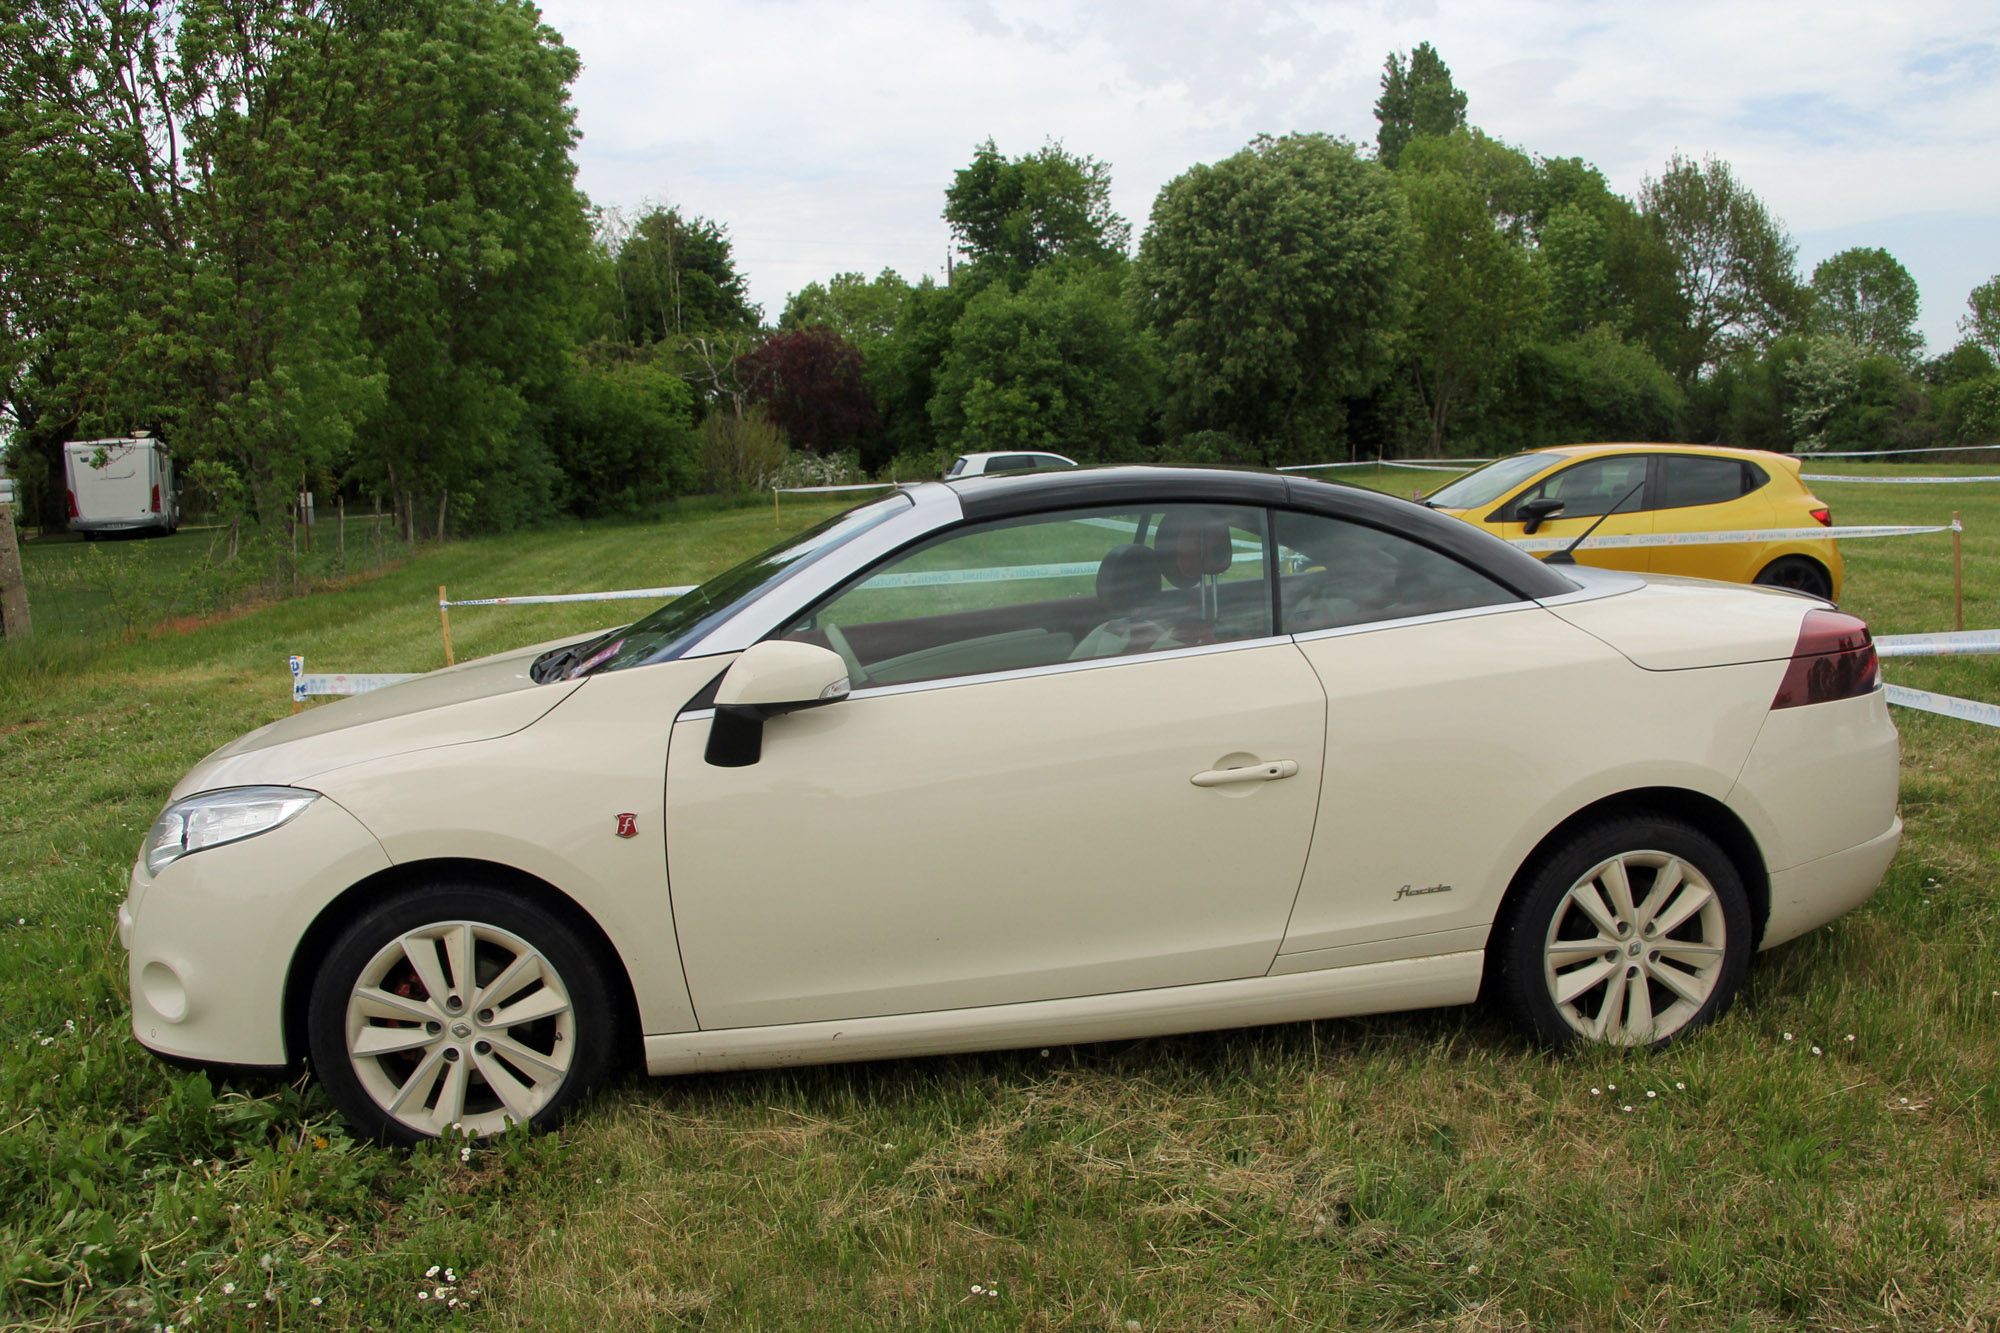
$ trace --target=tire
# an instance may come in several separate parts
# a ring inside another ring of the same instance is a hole
[[[1828,571],[1816,561],[1804,556],[1784,556],[1774,561],[1757,574],[1753,582],[1759,585],[1784,588],[1809,594],[1832,601],[1832,584]]]
[[[1690,824],[1664,817],[1626,816],[1586,827],[1545,855],[1501,913],[1488,948],[1496,1003],[1528,1037],[1552,1049],[1588,1044],[1660,1047],[1725,1013],[1739,988],[1752,946],[1747,895],[1733,862],[1711,838]]]
[[[610,970],[567,924],[529,898],[471,882],[434,884],[377,904],[340,935],[314,977],[306,1018],[311,1064],[339,1111],[358,1132],[379,1142],[408,1145],[452,1131],[482,1138],[524,1119],[536,1129],[552,1128],[612,1069],[618,1047],[618,1006],[604,979]],[[457,983],[464,970],[474,978],[470,994]]]

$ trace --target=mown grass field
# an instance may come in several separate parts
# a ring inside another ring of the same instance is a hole
[[[0,1329],[77,1327],[206,1329],[569,1328],[1226,1329],[1301,1326],[1462,1329],[1994,1328],[2000,1313],[2000,732],[1903,712],[1906,843],[1881,892],[1857,914],[1759,958],[1733,1014],[1667,1053],[1544,1057],[1476,1008],[1053,1050],[623,1083],[604,1092],[559,1136],[398,1155],[351,1141],[313,1084],[223,1086],[165,1067],[131,1041],[112,916],[139,841],[173,781],[208,749],[288,709],[286,653],[318,669],[420,671],[443,664],[434,590],[470,596],[696,582],[773,539],[770,509],[707,507],[655,522],[577,526],[433,549],[351,585],[124,642],[77,604],[32,646],[0,653],[0,1303]],[[2000,485],[1950,487],[1821,485],[1840,523],[1925,522],[1966,514],[1967,627],[2000,627]],[[1949,537],[1850,543],[1846,603],[1885,634],[1951,627]],[[618,606],[463,609],[452,620],[459,660],[618,619]],[[1890,662],[1900,683],[2000,702],[2000,659]],[[28,570],[53,607],[66,593],[39,584],[57,550],[29,545]],[[784,530],[806,527],[833,504],[786,505]],[[1377,483],[1408,494],[1412,473]]]

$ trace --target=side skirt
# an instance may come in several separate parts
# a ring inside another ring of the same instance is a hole
[[[1476,950],[1300,973],[1115,994],[893,1016],[652,1035],[644,1039],[648,1072],[654,1075],[843,1062],[1122,1039],[1462,1004],[1477,998],[1485,955]]]

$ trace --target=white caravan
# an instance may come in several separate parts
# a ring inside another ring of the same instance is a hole
[[[144,436],[68,442],[63,446],[69,529],[89,535],[106,532],[174,531],[178,528],[179,508],[171,451],[162,440]]]

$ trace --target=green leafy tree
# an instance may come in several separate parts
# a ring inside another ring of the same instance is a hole
[[[1408,361],[1426,418],[1425,455],[1442,456],[1453,417],[1504,374],[1533,331],[1544,301],[1543,276],[1523,247],[1494,223],[1486,200],[1475,179],[1452,170],[1419,171],[1406,167],[1396,179],[1407,199],[1415,239],[1407,274],[1412,299],[1406,341]]]
[[[1855,247],[1841,252],[1817,264],[1811,279],[1815,324],[1823,331],[1837,335],[1862,348],[1888,355],[1907,365],[1912,364],[1924,341],[1915,327],[1920,308],[1919,287],[1905,268],[1884,249]]]
[[[1136,330],[1116,273],[1088,267],[1055,266],[1035,272],[1016,293],[1003,283],[992,283],[971,298],[953,330],[951,348],[939,370],[929,412],[941,440],[961,450],[1033,449],[1054,451],[1087,461],[1128,460],[1138,455],[1138,432],[1151,403],[1157,370],[1145,339]]]
[[[1407,208],[1383,167],[1360,156],[1350,144],[1320,134],[1261,139],[1221,163],[1193,168],[1164,186],[1154,205],[1136,268],[1141,323],[1156,334],[1165,364],[1167,432],[1171,436],[1216,429],[1255,447],[1266,462],[1314,461],[1301,456],[1344,443],[1345,403],[1381,381],[1392,363],[1391,333],[1402,315],[1402,269],[1411,240]]]
[[[881,469],[894,458],[928,458],[945,447],[937,435],[930,412],[938,375],[951,348],[955,326],[973,291],[971,285],[940,286],[927,276],[914,285],[900,307],[893,332],[866,353],[864,374],[882,419],[882,428],[861,443],[861,463],[872,471]]]
[[[608,348],[596,356],[575,359],[541,430],[564,477],[565,503],[572,513],[585,517],[632,510],[694,489],[701,480],[693,415],[693,390],[669,368],[647,359],[621,359]]]
[[[1105,262],[1123,261],[1130,242],[1130,225],[1110,207],[1110,167],[1095,159],[1070,153],[1054,141],[1032,154],[1008,160],[990,138],[976,148],[972,163],[957,172],[946,194],[945,216],[960,251],[975,264],[988,263],[1016,276],[1060,258]]]
[[[1684,385],[1734,351],[1763,348],[1793,322],[1803,306],[1792,241],[1756,195],[1736,179],[1727,162],[1710,156],[1700,163],[1676,154],[1660,177],[1646,179],[1640,190],[1640,205],[1673,255],[1683,318],[1671,367]]]
[[[1973,289],[1968,296],[1968,313],[1961,317],[1959,328],[1962,338],[1983,349],[1995,361],[2000,362],[2000,274]]]
[[[1388,168],[1398,167],[1404,149],[1416,136],[1445,136],[1466,126],[1467,95],[1456,88],[1444,60],[1427,41],[1414,48],[1406,62],[1399,52],[1388,55],[1381,80],[1381,93],[1374,107],[1378,123],[1378,159]]]
[[[684,215],[676,208],[651,207],[631,222],[610,218],[606,238],[613,247],[617,308],[625,339],[637,343],[677,343],[690,334],[755,329],[762,312],[747,299],[747,281],[737,269],[726,228],[705,218]]]
[[[826,284],[809,283],[792,296],[779,320],[779,328],[789,333],[819,325],[830,328],[865,353],[893,335],[898,318],[913,289],[895,270],[885,268],[872,282],[856,272],[839,273]]]
[[[1519,377],[1525,401],[1518,406],[1533,412],[1537,420],[1525,444],[1541,446],[1605,440],[1636,441],[1680,439],[1688,405],[1687,396],[1642,344],[1621,337],[1613,326],[1599,323],[1574,337],[1526,346],[1519,357]]]

